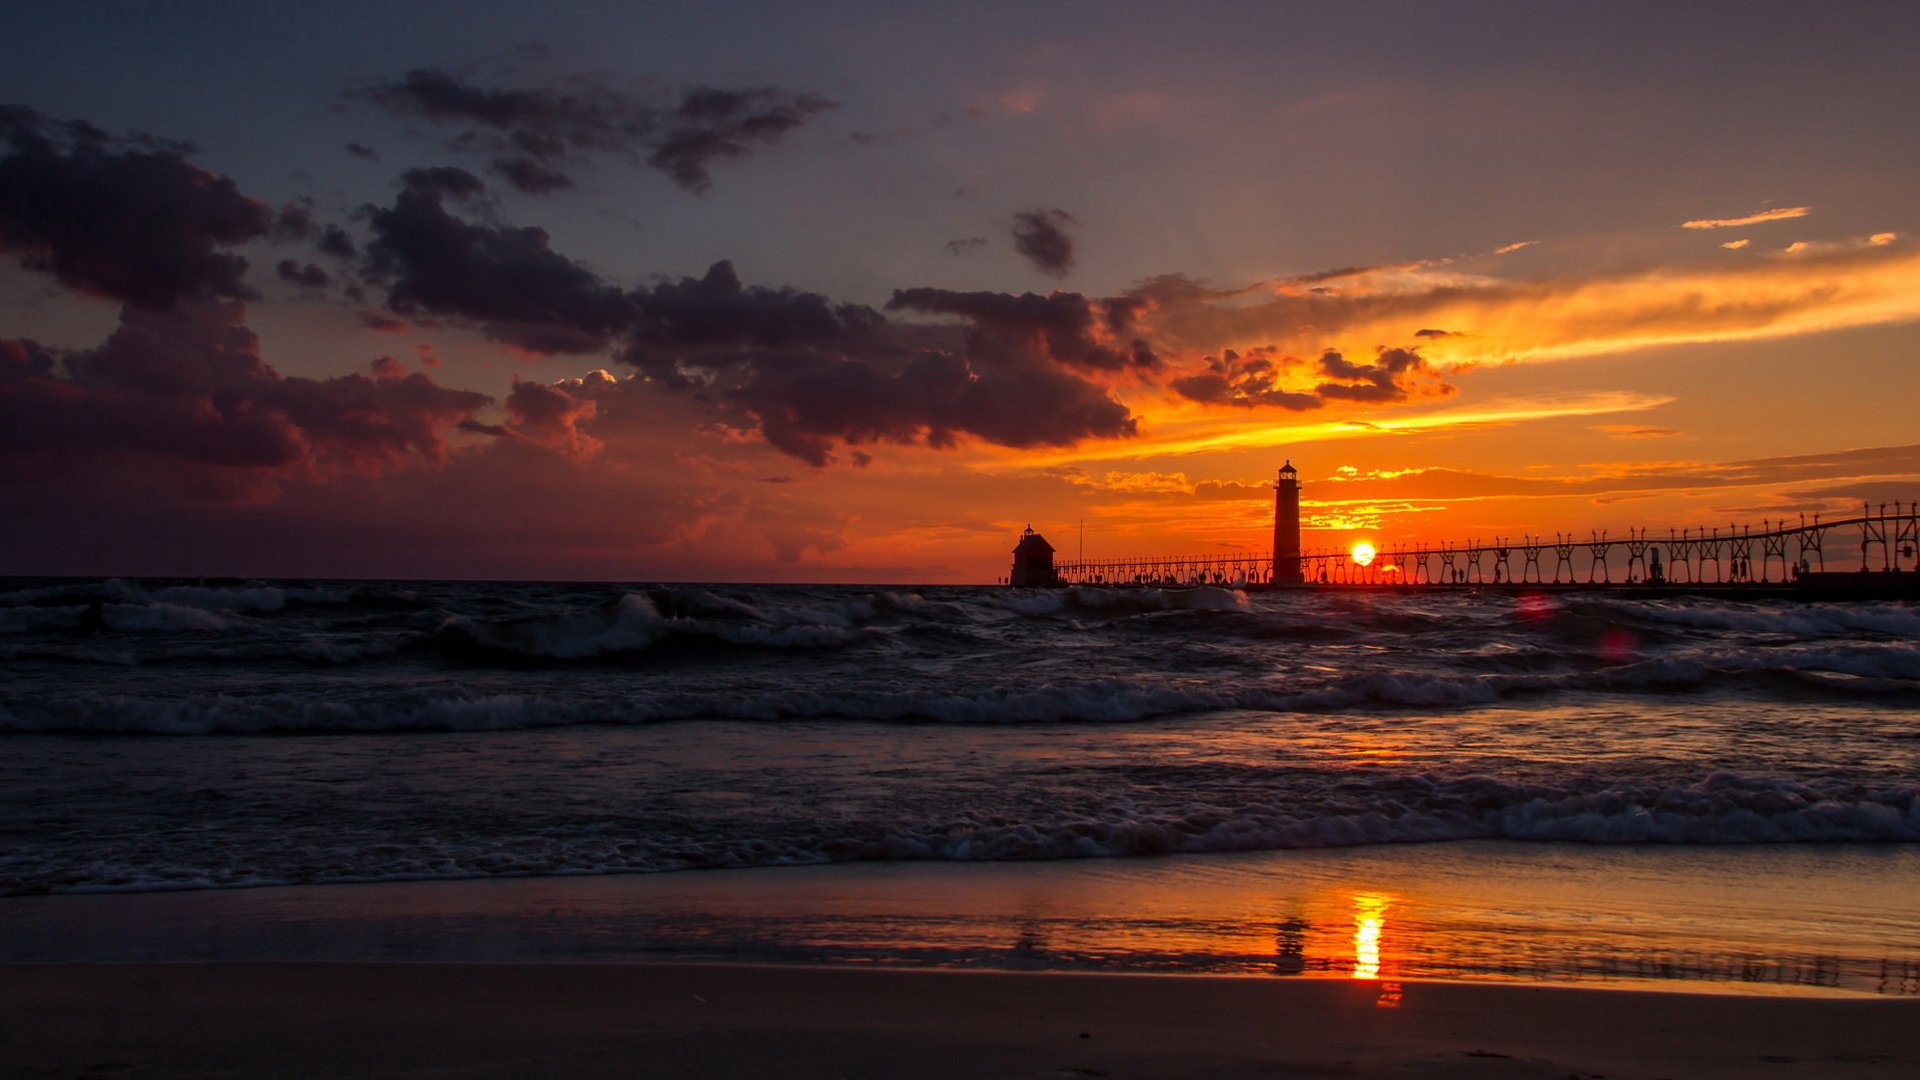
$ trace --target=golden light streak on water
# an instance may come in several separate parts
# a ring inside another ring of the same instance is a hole
[[[1380,973],[1380,942],[1390,898],[1384,895],[1371,893],[1360,893],[1353,897],[1354,920],[1355,928],[1353,936],[1354,962],[1352,978],[1362,980],[1376,980]]]

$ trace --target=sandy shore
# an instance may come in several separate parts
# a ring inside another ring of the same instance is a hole
[[[645,965],[262,964],[0,967],[0,1074],[11,1076],[552,1077],[611,1076],[955,1077],[1346,1076],[1421,1077],[1892,1077],[1920,1070],[1920,1000],[1732,997],[1492,985]]]

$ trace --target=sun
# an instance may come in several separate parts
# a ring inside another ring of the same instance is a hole
[[[1370,565],[1377,555],[1373,545],[1363,541],[1355,544],[1352,549],[1351,555],[1352,561],[1356,564],[1364,567]]]

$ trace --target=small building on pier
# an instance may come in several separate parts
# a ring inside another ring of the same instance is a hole
[[[1013,564],[1008,584],[1017,587],[1042,587],[1060,584],[1054,566],[1055,548],[1029,525],[1024,531],[1013,553]]]

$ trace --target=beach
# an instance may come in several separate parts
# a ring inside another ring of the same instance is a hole
[[[1737,851],[1460,843],[1343,850],[1025,863],[887,863],[641,875],[542,877],[4,898],[0,983],[0,1074],[26,1076],[549,1076],[1042,1077],[1371,1076],[1394,1077],[1890,1077],[1920,1064],[1920,949],[1906,905],[1917,875],[1908,846]]]
[[[1508,986],[1352,981],[1285,982],[1247,978],[978,973],[691,965],[219,964],[14,966],[0,984],[0,1069],[13,1076],[403,1076],[1174,1077],[1287,1076],[1428,1077],[1887,1077],[1907,1074],[1920,1063],[1920,1001],[1814,1000]]]

